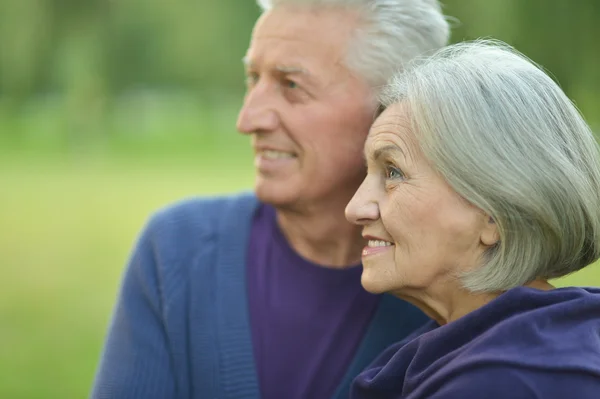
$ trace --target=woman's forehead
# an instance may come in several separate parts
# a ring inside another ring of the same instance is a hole
[[[408,107],[403,103],[396,103],[385,109],[374,122],[370,130],[368,138],[372,140],[383,135],[396,135],[405,139],[408,136],[413,136],[411,120],[408,111]]]

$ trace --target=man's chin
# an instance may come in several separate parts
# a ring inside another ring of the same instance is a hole
[[[261,181],[261,178],[257,178],[257,181],[255,185],[255,193],[259,200],[264,203],[270,204],[276,207],[289,207],[299,200],[300,193],[293,187],[285,187],[290,184],[281,181],[277,182],[273,181]]]

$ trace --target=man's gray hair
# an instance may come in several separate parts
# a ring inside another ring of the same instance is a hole
[[[359,24],[352,39],[347,56],[347,66],[365,79],[372,87],[377,89],[384,85],[401,66],[420,55],[436,51],[448,43],[450,31],[448,23],[441,10],[438,0],[256,0],[264,12],[281,5],[304,5],[318,7],[339,7],[357,11],[359,15]]]
[[[503,43],[490,40],[480,40],[450,46],[437,52],[433,57],[415,62],[413,67],[393,78],[381,97],[384,107],[401,101],[407,104],[415,133],[426,157],[457,193],[492,217],[499,230],[500,242],[482,258],[482,265],[459,276],[465,288],[472,291],[487,292],[510,289],[538,278],[549,279],[560,277],[576,271],[597,260],[600,255],[600,151],[592,132],[573,104],[554,81],[525,56]]]

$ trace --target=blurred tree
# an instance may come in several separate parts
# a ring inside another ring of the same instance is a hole
[[[36,91],[44,87],[44,69],[48,67],[49,60],[52,55],[53,26],[51,5],[45,0],[22,0],[18,1],[0,1],[0,36],[2,41],[0,45],[0,94],[8,97],[12,104],[19,104]]]
[[[91,131],[116,99],[135,91],[152,91],[158,93],[185,92],[203,102],[209,102],[216,97],[240,98],[243,91],[243,75],[241,61],[247,47],[252,27],[259,14],[259,9],[254,0],[175,0],[167,2],[160,0],[1,0],[0,8],[0,108],[20,109],[41,95],[54,94],[62,101],[73,131],[87,130]],[[512,44],[550,71],[590,120],[600,124],[600,47],[596,42],[600,34],[600,2],[596,0],[444,0],[445,12],[459,20],[453,23],[453,41],[483,37],[495,37]]]

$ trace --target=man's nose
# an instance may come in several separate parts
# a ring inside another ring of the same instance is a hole
[[[278,126],[279,122],[279,118],[276,109],[274,94],[268,85],[264,84],[259,84],[249,90],[245,97],[244,102],[239,114],[236,126],[239,132],[245,134],[249,134],[259,132],[267,132],[275,130]]]

